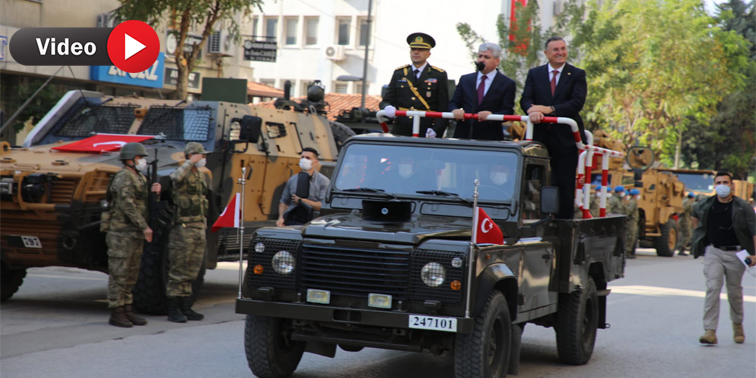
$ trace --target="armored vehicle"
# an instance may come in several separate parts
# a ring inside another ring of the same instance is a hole
[[[97,145],[91,146],[90,152],[64,152],[54,149],[98,135],[113,134],[105,144],[118,144],[120,135],[155,136],[144,143],[153,165],[149,177],[162,183],[163,194],[152,203],[153,222],[170,197],[169,174],[184,161],[183,148],[187,142],[200,142],[209,152],[206,168],[201,169],[210,181],[208,230],[229,201],[244,166],[248,170],[248,187],[244,224],[249,229],[275,224],[278,214],[278,202],[286,180],[299,171],[299,153],[305,147],[314,147],[319,151],[327,169],[332,169],[340,145],[353,133],[341,125],[334,125],[318,114],[255,107],[244,104],[198,101],[192,102],[105,96],[99,92],[69,91],[34,129],[19,149],[3,144],[0,159],[0,217],[2,221],[0,240],[2,275],[2,300],[10,298],[20,286],[28,267],[63,266],[108,272],[105,235],[99,232],[101,205],[111,176],[122,167],[117,151],[99,153]],[[146,243],[139,280],[134,290],[136,308],[145,313],[165,313],[166,248],[168,227],[161,227],[159,222],[152,227],[160,232],[152,243]],[[205,268],[214,269],[218,261],[238,260],[239,242],[234,234],[209,233]],[[203,268],[195,285],[202,285]]]
[[[679,169],[663,168],[662,171],[673,173],[679,178],[679,180],[685,183],[686,190],[692,192],[697,196],[712,196],[716,194],[713,183],[717,171],[713,170],[689,169]],[[754,184],[747,181],[733,178],[734,190],[734,195],[746,200],[752,199],[756,199],[756,194]]]
[[[526,323],[555,328],[559,358],[567,364],[584,364],[591,358],[598,328],[607,328],[608,283],[624,276],[624,215],[582,220],[556,220],[551,216],[558,211],[558,189],[550,186],[549,154],[542,144],[535,142],[507,142],[412,138],[369,133],[349,138],[340,154],[321,216],[303,226],[259,229],[254,233],[243,283],[242,297],[236,301],[236,313],[246,314],[245,347],[248,366],[260,378],[287,377],[296,370],[304,351],[334,357],[337,348],[354,353],[366,347],[437,353],[454,352],[456,378],[501,377],[518,369],[521,334]],[[475,179],[480,181],[477,204],[489,215],[473,222]],[[499,228],[503,237],[483,244],[480,238]],[[473,224],[478,228],[476,243],[472,240]]]

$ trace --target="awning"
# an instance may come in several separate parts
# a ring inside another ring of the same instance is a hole
[[[247,93],[249,96],[260,97],[264,97],[279,98],[284,96],[284,91],[264,84],[250,81],[248,81],[247,86],[248,88]]]

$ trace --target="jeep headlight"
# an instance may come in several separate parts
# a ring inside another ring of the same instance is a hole
[[[431,287],[438,287],[444,282],[446,274],[444,267],[440,264],[435,262],[430,262],[425,265],[421,270],[420,274],[422,279],[425,284]]]
[[[279,251],[273,256],[272,261],[272,266],[275,271],[280,274],[285,275],[290,273],[294,270],[295,264],[295,260],[294,256],[290,253],[286,251]]]

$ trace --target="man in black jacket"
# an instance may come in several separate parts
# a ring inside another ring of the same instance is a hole
[[[576,146],[572,131],[568,125],[556,124],[540,124],[544,116],[572,118],[577,122],[581,137],[585,141],[583,121],[579,114],[585,103],[587,88],[585,71],[566,63],[568,53],[565,41],[560,36],[547,39],[545,54],[549,62],[545,65],[531,69],[528,73],[520,103],[522,110],[526,112],[534,124],[534,139],[545,144],[551,156],[552,183],[560,189],[560,212],[557,217],[563,219],[572,219],[574,215],[575,178],[579,152]]]

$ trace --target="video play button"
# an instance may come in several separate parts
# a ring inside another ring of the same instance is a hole
[[[114,65],[125,72],[136,73],[144,71],[151,67],[157,59],[160,51],[160,43],[157,34],[152,27],[145,23],[140,21],[131,20],[121,23],[113,30],[108,38],[107,46],[108,54]]]

